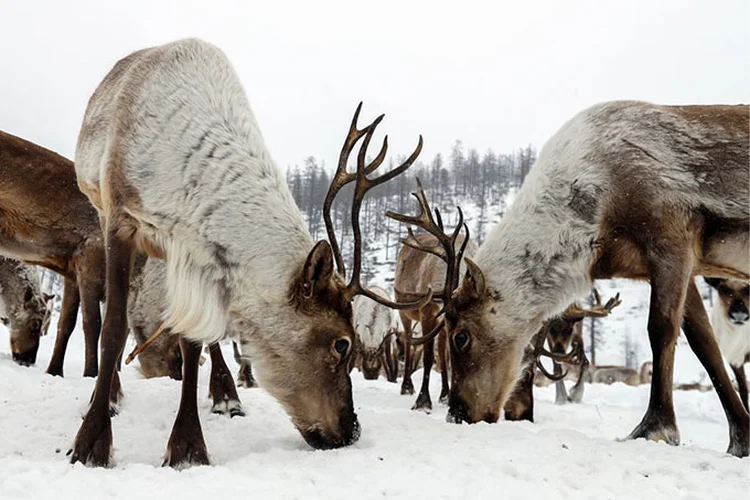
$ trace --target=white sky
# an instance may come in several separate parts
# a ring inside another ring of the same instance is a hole
[[[666,0],[515,2],[457,0],[449,3],[434,1],[235,1],[78,1],[0,0],[0,129],[34,141],[72,158],[80,122],[90,94],[116,60],[135,50],[189,36],[206,39],[226,51],[242,79],[271,152],[282,166],[298,164],[309,154],[334,164],[357,101],[364,100],[363,120],[386,112],[381,131],[389,134],[393,154],[410,154],[420,132],[425,136],[424,162],[440,151],[448,153],[454,139],[462,139],[466,146],[505,152],[530,142],[538,146],[577,111],[602,100],[629,98],[665,103],[734,103],[750,101],[750,1]]]

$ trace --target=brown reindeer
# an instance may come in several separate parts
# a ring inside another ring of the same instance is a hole
[[[617,382],[621,382],[627,385],[634,386],[651,383],[653,376],[653,364],[650,360],[642,364],[640,370],[636,370],[627,366],[605,365],[590,366],[586,378],[589,383],[598,383],[610,385]]]
[[[0,256],[0,322],[9,329],[12,360],[22,365],[29,366],[35,363],[41,335],[46,335],[50,322],[54,296],[40,292],[39,274],[37,270],[18,261]]]
[[[383,299],[369,292],[361,283],[362,245],[359,212],[366,192],[404,172],[418,157],[423,140],[402,165],[376,178],[369,177],[385,160],[387,141],[372,162],[366,162],[367,149],[382,115],[364,129],[358,129],[359,106],[351,123],[323,209],[329,240],[314,242],[281,172],[267,149],[239,79],[224,53],[209,43],[192,38],[142,50],[120,60],[99,85],[88,103],[77,145],[75,166],[80,187],[101,213],[106,244],[107,297],[102,336],[101,368],[90,407],[77,434],[70,461],[102,466],[108,464],[112,447],[111,420],[106,409],[112,378],[127,335],[126,310],[132,261],[137,250],[167,262],[167,305],[163,327],[180,334],[183,363],[182,398],[167,449],[166,465],[209,463],[197,408],[196,386],[201,345],[223,339],[231,322],[242,332],[241,351],[251,358],[260,385],[279,401],[306,442],[316,449],[337,448],[355,443],[361,431],[354,407],[349,369],[355,339],[351,302],[360,293],[385,304]],[[330,208],[338,191],[349,182],[355,184],[352,211],[354,261],[349,282],[344,279],[344,263],[333,230]],[[356,173],[347,173],[348,157],[361,139]],[[388,303],[395,307],[420,307],[432,298],[428,296],[412,304]]]
[[[495,422],[521,374],[524,348],[546,320],[589,291],[594,280],[620,277],[650,281],[651,293],[648,327],[655,364],[647,413],[628,437],[680,443],[672,397],[674,351],[680,327],[716,387],[728,420],[730,439],[728,452],[741,457],[750,454],[750,416],[732,387],[693,277],[704,276],[750,280],[750,106],[665,106],[633,101],[617,101],[595,105],[572,118],[546,143],[509,210],[490,232],[473,260],[467,259],[467,274],[445,309],[450,341],[452,379],[449,412],[451,422]]]
[[[397,300],[412,300],[431,289],[439,290],[446,286],[446,260],[454,257],[446,253],[447,236],[442,232],[442,222],[437,211],[438,223],[433,218],[418,179],[417,197],[421,205],[423,219],[410,221],[415,225],[422,227],[430,232],[415,234],[410,230],[408,236],[402,240],[403,245],[398,255],[394,285]],[[412,322],[419,322],[423,336],[433,331],[438,326],[440,306],[437,298],[419,310],[403,310],[399,312],[404,329],[404,335],[407,339],[413,336]],[[432,403],[429,392],[429,381],[435,357],[434,340],[428,337],[423,344],[422,359],[423,376],[420,391],[412,410],[432,410]],[[446,404],[449,391],[447,360],[447,349],[445,336],[437,333],[441,379],[441,390],[439,401]],[[463,223],[463,216],[459,210],[459,220],[452,240],[453,252],[463,248],[466,255],[472,256],[478,247],[468,239],[468,231],[466,235],[458,233]],[[405,370],[401,388],[401,394],[413,394],[414,390],[410,374],[414,364],[412,360],[414,353],[412,348],[406,348],[405,353]],[[389,214],[395,218],[403,217]]]
[[[65,352],[76,323],[79,305],[81,309],[85,342],[85,357],[84,376],[93,377],[97,375],[98,340],[101,321],[99,305],[104,295],[104,251],[102,237],[96,210],[78,188],[73,163],[64,157],[28,141],[0,131],[0,253],[29,264],[40,265],[64,276],[64,290],[55,346],[46,373],[62,376]],[[36,346],[33,351],[22,354],[27,358],[36,358]]]
[[[707,278],[707,283],[717,291],[719,300],[712,310],[711,319],[712,325],[723,356],[727,360],[735,375],[740,396],[746,409],[750,409],[748,398],[748,384],[743,364],[750,362],[750,285],[747,281]]]

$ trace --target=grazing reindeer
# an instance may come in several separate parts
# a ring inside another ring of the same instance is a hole
[[[46,335],[50,322],[54,296],[41,292],[39,276],[37,270],[18,261],[0,256],[0,320],[9,330],[12,359],[21,365],[28,366],[35,364],[41,335]]]
[[[653,376],[653,364],[650,360],[642,364],[640,370],[636,370],[632,368],[624,366],[601,365],[589,367],[586,378],[589,383],[598,383],[610,385],[616,382],[621,382],[627,385],[634,386],[651,383]]]
[[[370,380],[377,379],[382,368],[388,380],[393,380],[393,358],[392,339],[395,328],[395,320],[392,309],[383,304],[374,301],[365,296],[357,296],[352,303],[354,323],[354,327],[360,341],[360,347],[358,351],[356,365],[362,372],[365,379]],[[370,291],[385,299],[390,300],[388,292],[380,287],[370,286]]]
[[[564,357],[569,349],[573,352],[576,363],[563,363],[562,367],[557,361],[553,359],[554,374],[560,378],[556,382],[556,404],[564,404],[568,402],[580,403],[584,393],[584,379],[589,367],[589,362],[585,355],[582,331],[583,325],[582,321],[587,317],[604,317],[610,314],[612,310],[621,303],[618,294],[603,306],[598,291],[594,289],[595,306],[591,309],[583,309],[576,302],[567,308],[561,317],[550,322],[547,334],[547,340],[551,354]],[[566,392],[564,381],[567,375],[575,377],[575,383],[569,396]]]
[[[521,378],[503,407],[505,419],[512,421],[525,420],[533,422],[533,385],[545,386],[552,382],[556,384],[556,404],[565,404],[569,402],[581,403],[584,390],[583,382],[589,366],[585,353],[582,335],[582,320],[586,317],[603,317],[609,315],[614,307],[621,303],[618,294],[603,306],[598,291],[593,289],[596,305],[591,309],[583,309],[577,303],[571,304],[561,316],[550,319],[544,325],[534,336],[524,352],[523,368]],[[553,374],[549,373],[540,361],[540,356],[546,356],[552,359],[554,368]],[[575,380],[569,397],[563,384],[566,379]],[[543,348],[545,340],[550,348],[549,352]],[[566,371],[563,373],[560,362]]]
[[[750,283],[743,281],[707,278],[708,284],[717,290],[719,298],[711,313],[711,321],[721,352],[730,365],[735,375],[740,396],[746,409],[750,409],[748,405],[748,385],[743,364],[750,362]]]
[[[648,329],[655,366],[648,411],[629,437],[679,443],[672,397],[674,351],[681,324],[691,347],[707,371],[719,395],[729,423],[729,453],[746,457],[750,451],[750,416],[732,389],[693,277],[699,275],[750,280],[750,154],[750,106],[662,106],[642,102],[620,101],[595,105],[572,118],[545,144],[510,209],[489,234],[473,260],[467,259],[467,273],[446,309],[446,322],[450,333],[452,380],[448,419],[453,422],[495,421],[520,375],[524,348],[546,320],[589,291],[593,280],[620,277],[649,280],[651,289]]]
[[[418,190],[415,195],[420,205],[420,216],[410,217],[389,212],[385,215],[400,221],[420,227],[428,232],[415,235],[410,229],[397,258],[397,265],[394,286],[397,300],[412,300],[432,289],[444,289],[442,298],[435,295],[435,300],[418,310],[403,310],[399,312],[404,329],[404,338],[413,340],[412,320],[420,324],[423,335],[419,340],[410,344],[423,346],[423,381],[413,410],[432,410],[432,404],[429,392],[429,381],[434,360],[434,337],[437,336],[441,371],[441,392],[439,400],[446,403],[448,391],[447,347],[439,326],[441,309],[437,301],[450,295],[450,282],[458,280],[459,273],[464,270],[460,255],[473,255],[477,247],[469,238],[468,227],[465,234],[459,234],[463,226],[463,213],[458,209],[458,222],[452,237],[444,233],[440,213],[436,210],[437,222],[434,218],[418,178]],[[400,394],[414,394],[411,376],[413,349],[405,342],[405,370]],[[456,261],[457,255],[455,250],[460,250]]]
[[[99,308],[104,292],[104,248],[96,210],[78,188],[73,164],[68,159],[28,141],[0,131],[0,253],[29,264],[40,265],[64,276],[64,290],[54,350],[46,373],[62,376],[65,352],[76,323],[79,305],[81,309],[85,342],[85,363],[83,376],[93,377],[97,375],[98,340],[101,321]]]
[[[161,322],[161,315],[166,306],[166,265],[162,260],[149,258],[144,254],[138,254],[133,265],[127,309],[128,324],[139,345],[145,342],[152,333],[158,330]],[[182,354],[180,349],[179,336],[165,332],[153,340],[146,349],[138,354],[139,370],[146,378],[168,376],[176,380],[182,380]],[[211,359],[211,371],[209,387],[209,396],[213,398],[213,413],[228,413],[233,416],[245,415],[232,378],[218,344],[213,344],[208,348]]]
[[[361,286],[361,239],[359,212],[365,192],[405,171],[420,153],[422,141],[403,165],[375,179],[368,178],[386,157],[387,141],[371,164],[365,162],[366,149],[382,116],[360,131],[357,127],[358,107],[340,155],[338,168],[323,206],[329,240],[314,243],[282,173],[268,151],[237,75],[222,51],[208,43],[193,38],[141,50],[119,60],[90,98],[79,136],[75,161],[79,185],[102,216],[106,246],[107,302],[102,334],[101,368],[90,407],[76,436],[71,461],[102,466],[108,464],[112,445],[111,421],[106,408],[111,381],[127,335],[126,313],[131,265],[137,249],[167,262],[167,305],[162,326],[180,334],[183,363],[182,398],[167,449],[165,464],[209,463],[197,411],[196,384],[201,345],[222,339],[231,320],[243,333],[241,348],[251,356],[260,385],[280,402],[307,443],[318,450],[346,446],[358,440],[360,428],[354,408],[348,367],[354,341],[351,301],[359,293],[386,302]],[[352,216],[355,252],[351,281],[345,285],[343,260],[331,226],[330,207],[339,188],[354,181]],[[348,156],[362,138],[355,174],[346,172]],[[395,307],[421,307],[430,296],[414,304],[391,304]]]

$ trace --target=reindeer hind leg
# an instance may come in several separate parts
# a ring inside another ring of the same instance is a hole
[[[73,449],[69,451],[72,463],[80,462],[97,466],[106,466],[109,462],[112,446],[111,418],[109,414],[110,393],[118,359],[123,349],[127,336],[127,302],[131,269],[135,249],[131,238],[115,227],[106,231],[106,278],[107,296],[105,317],[102,330],[101,355],[101,364],[96,381],[91,404],[76,436]]]

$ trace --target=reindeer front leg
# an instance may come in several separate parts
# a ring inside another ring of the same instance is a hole
[[[209,461],[206,447],[199,418],[197,400],[197,387],[200,357],[202,345],[180,338],[180,346],[183,358],[182,392],[179,408],[167,446],[167,450],[163,464],[176,468],[185,464],[200,465],[208,465]]]
[[[575,385],[571,389],[569,395],[569,401],[575,403],[580,403],[583,397],[585,388],[584,382],[584,378],[585,374],[588,369],[589,363],[587,359],[584,354],[583,363],[578,367],[579,371],[578,378]]]
[[[449,385],[448,368],[448,357],[447,336],[447,332],[444,330],[438,334],[438,347],[439,359],[441,374],[441,392],[439,398],[440,403],[447,405],[450,391]]]
[[[740,457],[747,457],[750,452],[750,417],[747,410],[747,404],[743,405],[733,388],[723,362],[721,353],[717,343],[702,301],[695,283],[691,280],[687,293],[683,330],[690,346],[707,372],[713,384],[720,399],[728,421],[730,434],[730,442],[727,453]],[[745,385],[745,398],[747,398],[747,389]],[[742,383],[738,376],[738,384]]]
[[[421,387],[416,401],[411,410],[417,410],[428,411],[432,410],[432,404],[429,392],[429,382],[434,360],[434,338],[425,343],[423,347],[423,378]],[[420,312],[420,322],[422,329],[422,335],[428,335],[436,326],[436,320],[437,308],[433,304],[423,308]]]
[[[67,454],[71,455],[71,463],[81,462],[85,464],[100,466],[108,465],[112,447],[111,417],[109,413],[110,391],[112,385],[118,359],[124,347],[128,332],[127,323],[127,303],[130,275],[135,249],[131,240],[115,228],[109,228],[106,237],[106,308],[101,343],[101,365],[96,382],[91,404],[76,436],[73,449]]]
[[[211,371],[209,387],[209,395],[213,400],[212,413],[224,414],[229,413],[231,417],[238,416],[246,416],[239,398],[234,381],[223,357],[219,343],[209,345],[209,351],[211,359]]]
[[[252,373],[252,366],[249,358],[243,358],[240,353],[237,342],[233,341],[234,360],[240,365],[237,378],[237,385],[240,387],[250,388],[259,387]]]
[[[680,437],[676,422],[673,403],[673,373],[675,348],[682,321],[686,290],[691,279],[692,257],[690,245],[662,247],[656,251],[650,249],[648,257],[651,289],[650,308],[647,327],[653,356],[653,375],[648,409],[642,420],[630,434],[627,439],[644,438],[657,441],[663,441],[672,445],[679,445]]]
[[[414,347],[407,341],[412,334],[412,320],[406,316],[404,312],[400,311],[401,320],[404,327],[403,337],[404,355],[404,374],[401,387],[400,395],[412,395],[414,392],[414,387],[411,377],[413,370],[413,365],[416,364],[412,360],[416,353]]]
[[[563,405],[569,402],[568,396],[564,382],[562,366],[558,362],[553,360],[553,374],[557,377],[561,378],[555,382],[556,395],[555,404],[558,405]]]

